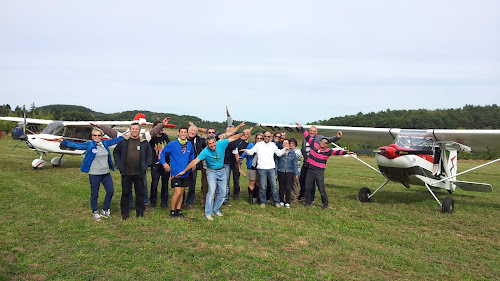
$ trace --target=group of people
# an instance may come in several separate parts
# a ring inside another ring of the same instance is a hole
[[[122,220],[128,219],[132,196],[132,186],[134,187],[136,216],[142,217],[149,202],[148,209],[156,209],[159,182],[161,178],[160,206],[164,209],[168,208],[168,183],[170,182],[173,193],[170,203],[170,217],[183,217],[182,208],[193,209],[197,174],[201,170],[201,203],[206,219],[211,221],[223,215],[220,208],[224,205],[230,205],[230,176],[233,175],[233,200],[240,200],[240,174],[248,178],[248,200],[249,204],[258,203],[263,209],[269,201],[277,208],[284,207],[289,208],[293,200],[305,200],[306,207],[310,207],[314,202],[316,185],[319,189],[324,209],[328,207],[329,203],[324,184],[324,172],[327,160],[332,155],[344,155],[352,152],[330,149],[327,144],[337,141],[342,135],[341,131],[331,138],[320,136],[314,125],[307,131],[297,122],[305,138],[300,149],[295,138],[287,139],[284,131],[274,133],[268,132],[255,134],[254,141],[249,143],[253,127],[238,133],[245,123],[233,126],[231,117],[226,106],[228,126],[226,132],[218,134],[214,128],[198,128],[192,122],[189,127],[180,127],[177,138],[171,142],[163,130],[170,120],[167,116],[162,122],[156,121],[151,130],[141,134],[141,127],[137,122],[130,125],[129,133],[119,136],[115,130],[105,126],[94,124],[95,128],[92,132],[92,139],[84,143],[77,143],[60,139],[61,145],[72,148],[87,150],[81,166],[81,171],[89,174],[89,180],[91,188],[90,204],[94,220],[110,217],[110,205],[114,192],[113,182],[110,173],[114,168],[109,147],[116,144],[113,154],[114,161],[121,174],[122,193],[120,205]],[[97,203],[99,188],[102,182],[106,192],[102,210],[98,211]],[[151,167],[151,188],[149,201],[146,175],[148,167]],[[242,171],[242,159],[246,159],[247,172]],[[199,137],[198,131],[206,133],[207,138]],[[111,139],[103,140],[103,135],[108,135]],[[303,157],[303,166],[299,169]]]

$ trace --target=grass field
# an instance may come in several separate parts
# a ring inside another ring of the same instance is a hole
[[[291,209],[267,207],[263,209],[242,200],[222,209],[224,216],[211,222],[204,219],[199,202],[199,179],[195,210],[185,211],[186,219],[169,219],[168,211],[162,210],[146,213],[144,218],[136,219],[132,212],[130,220],[122,221],[118,213],[121,190],[119,172],[112,172],[116,191],[111,205],[112,218],[96,222],[91,219],[88,176],[79,171],[82,156],[67,156],[68,163],[61,167],[47,166],[41,170],[32,170],[30,163],[38,155],[22,145],[11,151],[16,142],[4,136],[0,141],[0,280],[22,279],[33,280],[121,280],[132,279],[155,280],[252,280],[355,279],[388,280],[396,279],[429,280],[500,279],[500,166],[494,164],[465,175],[459,179],[492,183],[494,193],[475,193],[459,190],[454,194],[455,212],[451,215],[441,213],[439,206],[425,188],[416,186],[408,190],[399,184],[390,183],[367,204],[358,203],[357,196],[360,187],[367,186],[373,190],[383,182],[383,178],[354,159],[341,157],[331,157],[326,172],[326,187],[330,202],[330,210],[322,210],[319,197],[314,207],[307,209],[300,203],[293,204]],[[459,163],[459,172],[483,162],[467,160]],[[242,198],[246,196],[247,178],[242,178]],[[443,199],[448,192],[436,191],[438,198]],[[102,207],[104,192],[102,187],[98,207]],[[374,158],[362,158],[373,165]],[[47,161],[56,155],[48,155]]]

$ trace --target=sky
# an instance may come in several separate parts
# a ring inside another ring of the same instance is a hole
[[[0,104],[39,106],[54,104],[82,105],[98,112],[113,113],[128,110],[143,110],[197,116],[204,120],[224,121],[226,104],[234,119],[265,123],[311,122],[339,116],[399,109],[433,109],[460,108],[467,104],[478,105],[500,104],[500,1],[423,0],[419,1],[390,0],[326,1],[269,0],[240,1],[218,0],[148,1],[108,0],[20,1],[0,0]]]

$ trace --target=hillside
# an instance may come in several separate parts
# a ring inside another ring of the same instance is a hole
[[[327,120],[322,120],[312,123],[321,125],[342,126],[371,127],[402,128],[427,129],[427,128],[440,129],[500,129],[500,108],[495,104],[488,106],[479,106],[467,105],[462,108],[454,109],[448,109],[428,110],[424,109],[412,110],[391,110],[381,111],[376,113],[372,112],[367,114],[359,113],[356,115],[348,115],[341,117],[334,117]]]

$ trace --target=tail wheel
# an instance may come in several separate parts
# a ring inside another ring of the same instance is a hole
[[[454,209],[454,199],[450,197],[445,197],[442,203],[442,212],[445,213],[449,213],[449,214],[453,213]]]
[[[369,188],[365,187],[364,187],[360,189],[358,196],[358,200],[361,202],[370,202],[370,198],[371,192]]]

